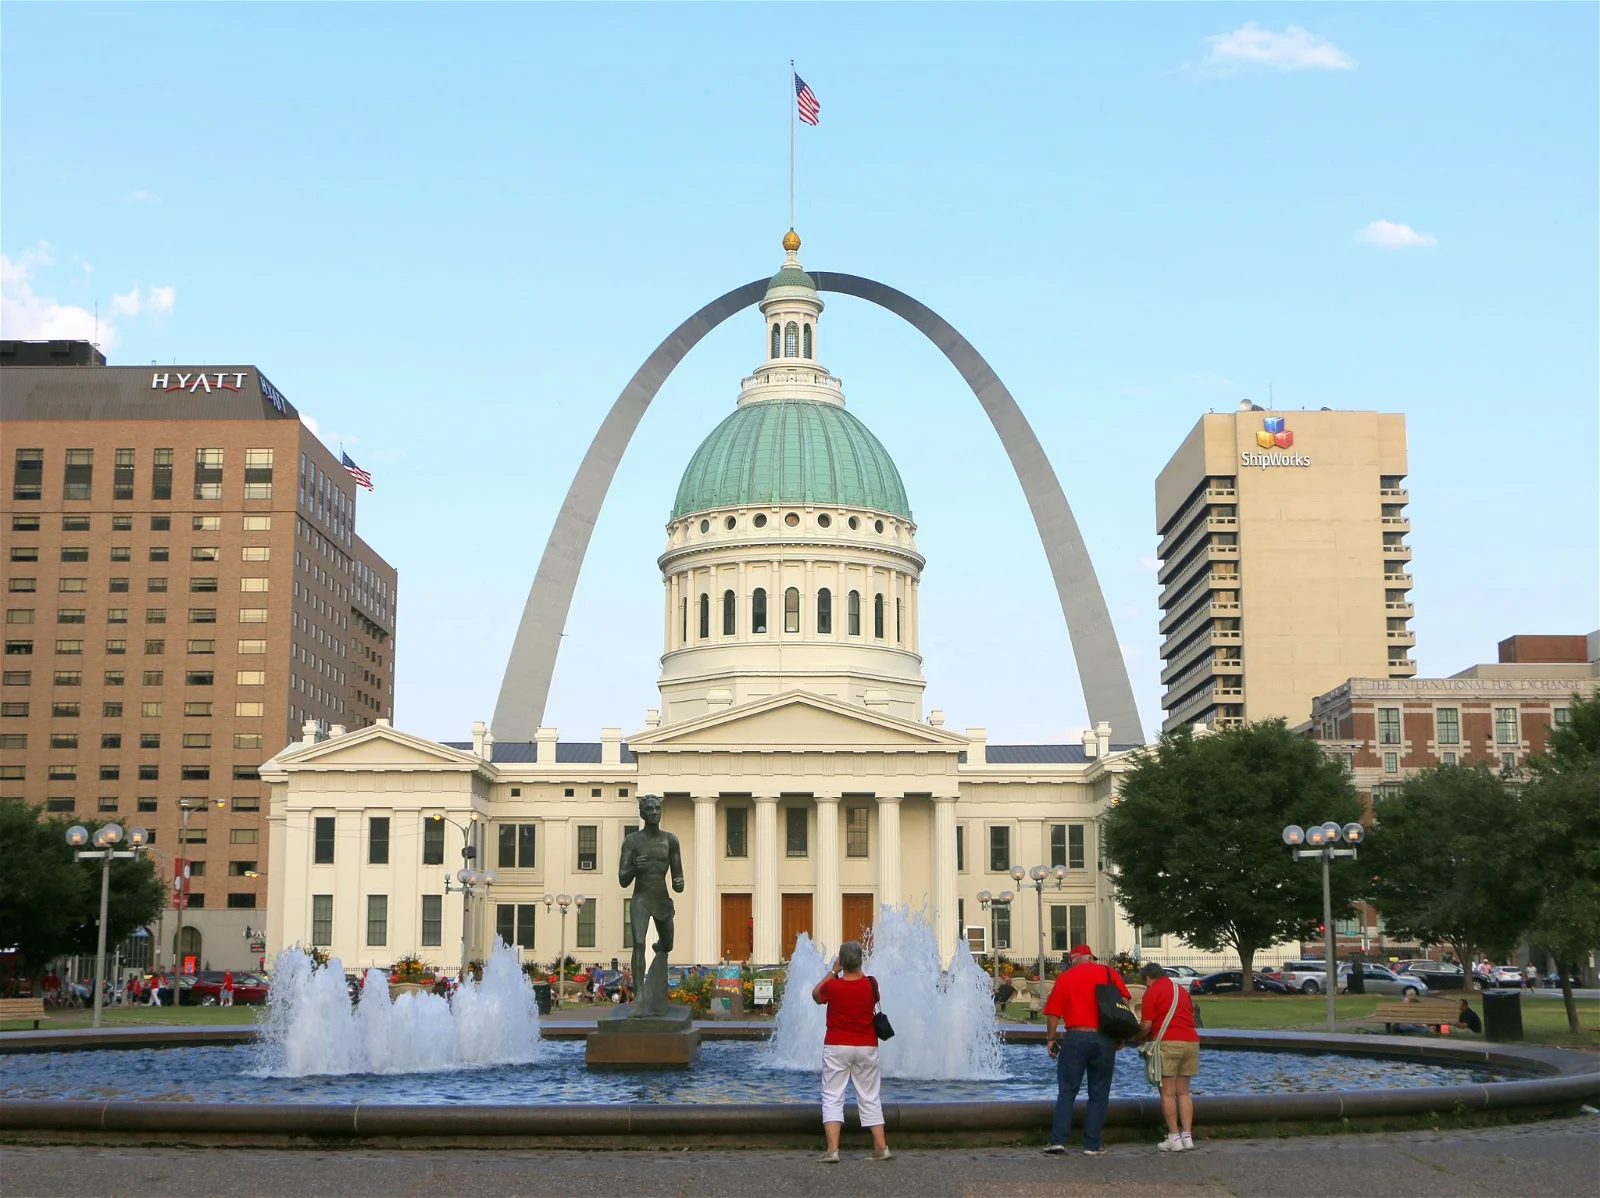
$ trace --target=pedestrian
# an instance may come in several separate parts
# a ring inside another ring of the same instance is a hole
[[[1523,969],[1524,985],[1525,989],[1530,990],[1536,989],[1538,977],[1538,970],[1531,956]]]
[[[1460,999],[1458,1016],[1455,1025],[1456,1027],[1476,1033],[1481,1033],[1482,1029],[1481,1019],[1466,999]]]
[[[1193,1104],[1190,1092],[1190,1079],[1199,1073],[1200,1052],[1192,999],[1156,962],[1146,962],[1141,971],[1147,986],[1140,1010],[1141,1032],[1145,1040],[1154,1041],[1149,1050],[1158,1055],[1161,1104],[1170,1134],[1157,1148],[1162,1151],[1173,1152],[1193,1150],[1192,1126]]]
[[[880,1093],[881,1076],[874,1010],[878,1002],[877,980],[862,973],[863,953],[860,942],[852,941],[843,943],[826,976],[812,989],[813,1002],[827,1007],[822,1062],[822,1112],[826,1149],[819,1161],[838,1164],[846,1082],[854,1085],[862,1129],[870,1129],[874,1144],[872,1161],[886,1161],[892,1157],[886,1141]]]
[[[1103,1155],[1102,1129],[1106,1117],[1118,1043],[1100,1030],[1097,990],[1100,985],[1114,985],[1124,999],[1132,998],[1117,971],[1098,964],[1088,944],[1078,944],[1069,951],[1070,968],[1057,978],[1044,1007],[1047,1023],[1047,1050],[1057,1062],[1058,1093],[1047,1154],[1065,1154],[1072,1127],[1073,1105],[1087,1074],[1088,1098],[1083,1137],[1084,1155]],[[1064,1035],[1058,1039],[1057,1024],[1064,1024]]]
[[[619,999],[621,1003],[630,1004],[634,1001],[634,987],[631,967],[624,966],[619,981]]]
[[[163,976],[158,972],[152,977],[149,988],[149,1005],[155,1007],[161,1006],[161,992],[163,984]]]
[[[234,981],[231,971],[225,971],[223,976],[219,1001],[221,1006],[230,1007],[234,1004]]]

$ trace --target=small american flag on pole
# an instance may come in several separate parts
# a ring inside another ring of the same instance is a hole
[[[799,119],[803,122],[813,126],[818,125],[820,107],[819,102],[810,88],[796,72],[794,77]]]
[[[374,489],[370,473],[361,468],[345,453],[341,452],[342,464],[347,471],[351,474],[357,484],[369,490]]]

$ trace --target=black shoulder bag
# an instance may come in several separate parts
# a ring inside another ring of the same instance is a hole
[[[1096,997],[1098,1009],[1098,1024],[1100,1033],[1120,1042],[1135,1039],[1140,1032],[1140,1024],[1138,1019],[1123,999],[1121,990],[1116,984],[1111,969],[1106,966],[1108,982],[1096,985]]]
[[[889,1019],[879,1008],[881,1001],[878,985],[875,977],[869,975],[874,999],[874,1014],[873,1021],[876,1037],[881,1041],[885,1041],[894,1037],[895,1032]]]

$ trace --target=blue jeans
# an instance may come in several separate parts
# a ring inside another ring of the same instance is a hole
[[[1088,1089],[1087,1108],[1083,1134],[1083,1148],[1096,1150],[1102,1147],[1101,1135],[1106,1116],[1117,1047],[1115,1041],[1099,1033],[1068,1031],[1063,1034],[1057,1059],[1058,1092],[1049,1143],[1066,1145],[1070,1139],[1073,1117],[1073,1107],[1087,1071]]]

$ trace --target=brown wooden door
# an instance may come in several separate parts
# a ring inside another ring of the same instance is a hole
[[[802,933],[813,935],[813,895],[805,894],[782,894],[781,924],[782,934],[780,950],[782,959],[792,958],[798,936]]]
[[[863,941],[874,925],[875,899],[872,894],[846,894],[841,895],[842,919],[842,930],[841,943],[852,940]]]
[[[751,958],[753,946],[752,923],[752,896],[748,894],[726,894],[721,894],[721,959],[729,961],[746,961]]]

